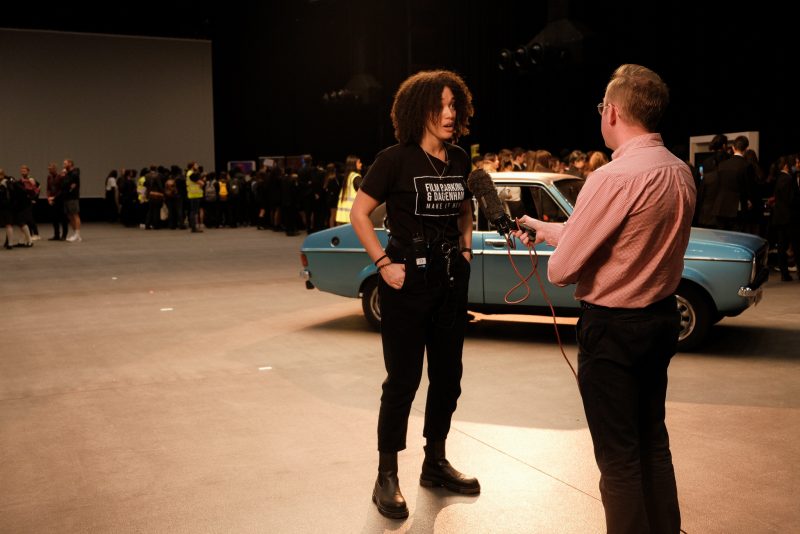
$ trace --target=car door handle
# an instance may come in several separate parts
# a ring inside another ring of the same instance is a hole
[[[507,244],[506,240],[504,239],[486,239],[485,242],[488,245],[497,248],[504,248]]]

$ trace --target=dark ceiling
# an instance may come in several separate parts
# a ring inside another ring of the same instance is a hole
[[[261,155],[311,153],[321,160],[342,160],[350,152],[370,161],[378,149],[394,142],[387,114],[394,90],[407,75],[420,69],[443,67],[461,72],[474,94],[476,111],[471,134],[461,144],[480,143],[482,151],[517,146],[552,150],[603,148],[594,106],[602,97],[607,78],[617,65],[628,62],[645,64],[660,73],[671,87],[672,105],[662,127],[666,143],[679,151],[686,147],[690,135],[753,130],[760,131],[762,161],[800,150],[799,114],[794,87],[786,81],[797,60],[798,48],[791,17],[756,11],[739,12],[698,3],[675,2],[654,8],[647,2],[612,3],[581,1],[518,2],[507,0],[399,0],[290,0],[249,4],[227,3],[203,7],[185,2],[148,7],[142,4],[109,5],[99,10],[72,6],[44,8],[35,4],[3,8],[0,26],[72,31],[208,39],[213,42],[215,126],[217,161],[254,158]],[[545,57],[537,68],[498,70],[499,52],[538,40],[564,53]],[[361,99],[325,98],[349,85]],[[369,74],[366,85],[353,76],[360,73]]]

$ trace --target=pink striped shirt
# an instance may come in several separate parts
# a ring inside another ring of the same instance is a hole
[[[694,181],[688,166],[664,147],[660,134],[652,133],[631,138],[612,154],[612,161],[590,174],[578,197],[574,211],[560,235],[556,249],[549,261],[548,277],[552,283],[561,286],[576,283],[575,298],[600,306],[623,308],[643,308],[674,293],[681,279],[683,260],[689,237],[696,196]]]

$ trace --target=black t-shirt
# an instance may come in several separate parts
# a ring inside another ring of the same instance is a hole
[[[385,202],[392,237],[406,247],[411,245],[413,236],[420,234],[429,244],[445,240],[457,243],[461,233],[458,228],[458,219],[462,202],[472,196],[466,185],[466,179],[470,169],[469,158],[463,149],[454,144],[445,144],[449,159],[447,163],[425,153],[418,144],[392,146],[380,152],[364,178],[361,188],[370,196],[380,202]]]
[[[80,168],[72,168],[66,175],[61,190],[66,200],[80,199]],[[71,184],[75,184],[75,188],[71,188]]]

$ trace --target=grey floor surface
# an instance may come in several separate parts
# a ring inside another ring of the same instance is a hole
[[[300,237],[249,229],[210,230],[201,235],[165,230],[154,232],[88,223],[82,244],[38,242],[34,248],[0,252],[0,533],[382,533],[593,533],[605,531],[591,444],[575,382],[555,344],[552,325],[482,319],[465,341],[463,391],[448,442],[449,459],[459,468],[480,478],[483,490],[479,497],[459,496],[419,487],[425,383],[421,388],[411,416],[407,449],[400,456],[400,481],[412,514],[405,522],[380,517],[370,499],[376,468],[376,417],[383,371],[379,336],[366,326],[358,301],[306,290],[298,277]],[[667,411],[686,533],[797,533],[800,523],[800,282],[781,283],[775,272],[760,306],[716,325],[706,349],[672,360]],[[576,350],[571,325],[559,328],[573,362]]]

